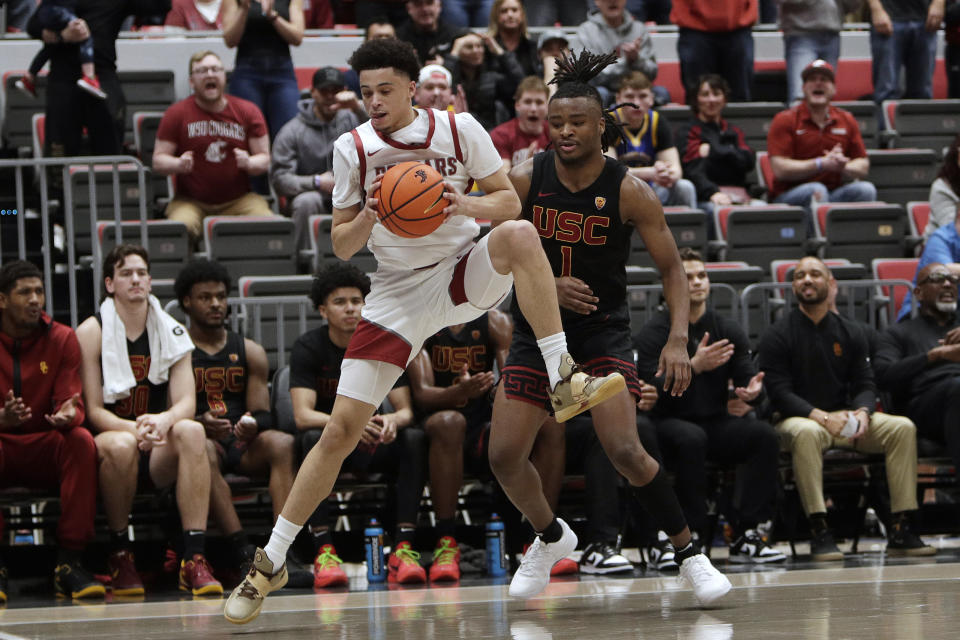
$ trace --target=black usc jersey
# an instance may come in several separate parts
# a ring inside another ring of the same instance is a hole
[[[450,387],[458,382],[465,364],[470,376],[493,370],[495,359],[495,349],[490,338],[488,314],[484,314],[468,323],[456,334],[452,333],[449,327],[441,330],[427,340],[424,346],[430,358],[434,374],[435,386],[442,388]],[[466,412],[472,412],[490,403],[486,396],[474,399],[458,408]]]
[[[196,387],[196,409],[198,416],[209,410],[217,412],[224,418],[235,424],[246,411],[247,365],[244,338],[239,333],[228,331],[225,347],[217,353],[211,355],[199,348],[193,349],[192,362]]]
[[[627,167],[613,158],[605,158],[604,169],[592,185],[576,193],[569,191],[557,177],[554,150],[549,150],[535,156],[530,189],[523,207],[523,218],[532,222],[537,230],[555,277],[572,276],[584,281],[599,299],[597,314],[621,307],[626,301],[626,264],[629,256],[633,226],[622,222],[620,208],[620,185],[627,172]],[[515,323],[526,327],[514,296],[512,308]],[[566,309],[560,309],[564,322],[584,317]]]

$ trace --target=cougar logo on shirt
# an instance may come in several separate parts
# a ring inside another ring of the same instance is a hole
[[[219,163],[223,161],[226,156],[224,149],[227,143],[224,141],[215,141],[208,146],[205,154],[205,158],[208,162],[215,163]]]

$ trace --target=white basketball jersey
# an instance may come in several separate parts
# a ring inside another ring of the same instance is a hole
[[[334,146],[333,170],[335,182],[332,198],[334,207],[341,209],[363,202],[375,178],[397,163],[414,160],[423,162],[433,167],[462,194],[468,192],[475,180],[489,177],[502,166],[502,161],[488,134],[471,114],[418,108],[413,123],[387,136],[375,130],[369,121],[340,136]],[[368,247],[377,259],[380,270],[409,270],[432,265],[463,250],[479,232],[479,226],[473,218],[457,215],[447,219],[435,232],[420,238],[404,238],[393,233],[377,221],[368,240]]]

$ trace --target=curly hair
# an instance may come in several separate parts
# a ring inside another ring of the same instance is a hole
[[[15,287],[18,280],[28,278],[38,278],[43,280],[43,275],[39,268],[33,263],[21,260],[16,260],[5,263],[0,271],[0,292],[8,296]]]
[[[606,126],[601,138],[602,150],[606,151],[610,146],[615,146],[623,136],[622,126],[613,115],[616,108],[609,110],[603,108],[603,101],[597,89],[589,84],[603,69],[617,61],[616,53],[602,54],[595,54],[583,49],[577,56],[564,52],[556,63],[556,73],[549,83],[558,85],[558,89],[551,98],[551,102],[558,99],[584,97],[595,100],[600,108]]]
[[[389,68],[414,80],[418,78],[421,65],[416,51],[411,43],[393,38],[383,38],[367,41],[360,45],[349,58],[348,63],[358,75],[361,71]]]
[[[198,283],[205,282],[219,282],[223,283],[227,292],[231,289],[232,279],[226,268],[218,262],[205,259],[193,259],[184,266],[178,274],[174,284],[174,293],[181,309],[184,309],[183,300],[190,295],[193,286]]]
[[[327,297],[337,288],[352,287],[359,289],[364,298],[370,293],[370,280],[368,276],[355,266],[351,264],[337,261],[328,263],[322,267],[314,276],[310,294],[310,299],[315,307],[325,305]]]

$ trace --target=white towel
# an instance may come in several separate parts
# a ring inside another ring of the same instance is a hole
[[[101,306],[101,358],[103,381],[103,400],[105,404],[112,404],[121,399],[127,398],[137,382],[130,365],[125,327],[117,312],[113,299],[109,296]],[[168,380],[170,367],[193,350],[194,346],[185,327],[164,311],[156,297],[150,295],[146,324],[151,357],[147,379],[153,384],[162,384]]]

